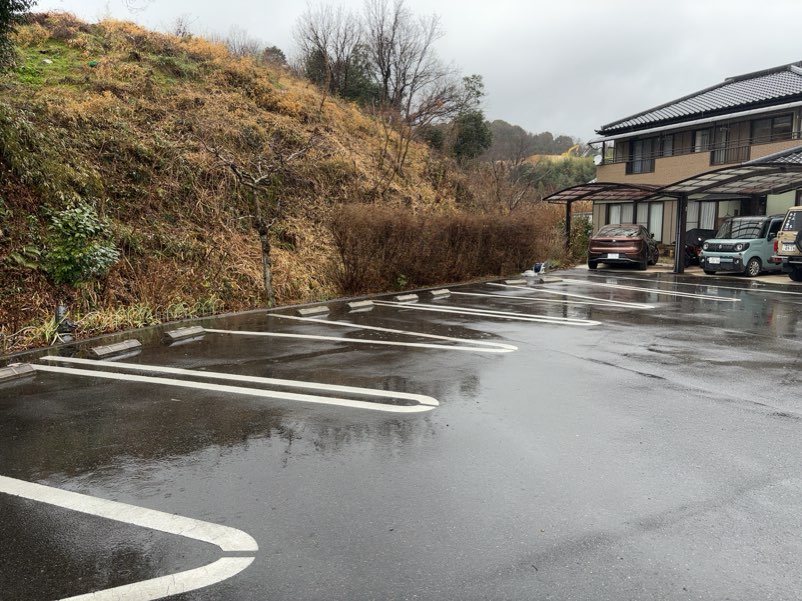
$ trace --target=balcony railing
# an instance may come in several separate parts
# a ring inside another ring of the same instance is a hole
[[[720,148],[715,148],[711,150],[710,157],[710,165],[719,165],[744,162],[749,160],[751,155],[751,145],[741,145],[739,146],[727,146]]]
[[[702,149],[694,147],[685,147],[675,148],[668,154],[661,151],[645,154],[634,160],[628,158],[615,158],[611,156],[603,157],[602,165],[627,163],[626,174],[632,174],[654,172],[654,159],[709,152],[710,158],[710,165],[720,165],[744,162],[751,159],[751,148],[756,145],[799,139],[802,138],[802,133],[794,132],[793,134],[780,137],[775,136],[756,139],[743,143],[721,145],[711,144]]]

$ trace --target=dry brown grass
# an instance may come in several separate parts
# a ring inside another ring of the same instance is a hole
[[[93,315],[79,336],[131,326],[136,315],[167,315],[169,307],[238,310],[263,305],[260,247],[249,217],[249,206],[233,178],[210,148],[246,166],[255,165],[273,140],[290,149],[314,137],[314,149],[288,169],[270,192],[281,197],[284,210],[274,230],[274,283],[279,304],[330,298],[338,293],[435,282],[499,273],[540,257],[545,250],[531,239],[547,231],[546,222],[494,223],[490,235],[481,218],[456,214],[454,174],[431,157],[425,147],[413,144],[403,174],[392,178],[380,198],[375,193],[385,174],[378,169],[386,134],[378,121],[349,103],[322,97],[318,89],[281,69],[230,56],[223,46],[195,37],[183,38],[150,32],[134,24],[111,20],[89,25],[64,12],[38,15],[16,35],[25,64],[21,70],[0,78],[0,113],[26,115],[33,129],[22,156],[0,144],[0,317],[0,353],[40,343],[57,302],[67,302],[75,315]],[[52,285],[41,271],[14,263],[9,257],[39,239],[47,224],[47,210],[57,210],[77,198],[90,199],[109,222],[122,258],[105,279],[76,288]],[[344,253],[361,253],[368,241],[388,241],[380,262],[360,268],[371,274],[363,282],[336,262],[339,249],[356,235],[358,244]],[[355,230],[333,230],[341,237],[338,248],[328,222],[341,223],[350,214]],[[527,242],[516,249],[512,239]]]

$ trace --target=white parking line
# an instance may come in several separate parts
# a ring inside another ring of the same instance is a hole
[[[258,552],[258,544],[249,534],[237,529],[168,513],[11,478],[0,475],[0,492],[10,495],[114,521],[180,536],[215,545],[225,552]],[[230,578],[245,569],[254,561],[254,557],[233,557],[221,559],[205,566],[171,575],[91,593],[70,597],[68,601],[149,601],[203,588]]]
[[[701,287],[755,293],[760,293],[798,296],[802,296],[802,292],[786,291],[769,288],[758,288],[744,287],[726,286],[705,282],[702,277],[698,283],[682,282],[670,281],[671,285],[700,288]],[[616,276],[616,279],[654,283],[658,280],[644,278],[624,277]],[[608,276],[594,276],[597,277],[610,277]],[[749,283],[758,283],[753,280]]]
[[[363,344],[434,349],[452,351],[495,353],[508,353],[511,349],[485,347],[463,346],[392,341],[360,339],[330,336],[280,333],[257,331],[224,330],[218,329],[205,329],[206,332],[233,335],[261,337],[270,337],[304,339],[311,340],[322,340],[353,344]]]
[[[485,341],[467,340],[454,337],[411,331],[356,324],[350,322],[346,322],[316,318],[309,318],[299,317],[277,314],[272,314],[269,316],[285,319],[300,321],[305,321],[331,325],[389,333],[395,333],[399,334],[454,342],[462,344],[467,343],[501,349],[505,352],[517,351],[518,347],[508,344]]]
[[[579,305],[613,306],[623,308],[648,309],[654,309],[654,305],[611,300],[590,296],[574,294],[546,289],[492,283],[488,283],[488,285],[501,286],[505,288],[513,288],[523,290],[530,292],[540,292],[549,294],[581,299],[585,300],[539,299],[524,298],[517,296],[507,295],[474,293],[452,292],[455,295],[460,295],[479,296],[501,298],[531,302],[547,302],[564,304]]]
[[[138,382],[229,393],[260,397],[339,406],[395,413],[413,413],[429,411],[435,408],[431,405],[415,405],[409,406],[370,402],[341,398],[302,394],[289,392],[281,392],[235,386],[213,384],[209,383],[109,372],[93,370],[34,364],[34,368],[38,371],[61,373],[83,377],[103,378],[107,379]]]
[[[251,557],[226,557],[202,567],[145,581],[81,595],[65,598],[59,601],[153,601],[196,590],[221,582],[232,577],[247,568],[255,559]]]
[[[405,309],[446,313],[503,319],[514,320],[528,322],[547,323],[555,325],[586,326],[600,325],[600,322],[590,320],[548,316],[544,315],[527,315],[518,313],[477,309],[468,307],[447,307],[435,305],[400,303],[384,301],[374,301],[375,305],[401,308]]]
[[[431,396],[409,393],[359,387],[355,387],[322,383],[291,380],[215,372],[147,365],[85,359],[70,357],[46,356],[41,359],[46,361],[98,366],[114,368],[125,371],[134,371],[180,375],[186,375],[198,378],[225,380],[273,385],[302,389],[321,390],[414,401],[424,405],[438,406],[439,402]]]
[[[563,279],[562,281],[569,284],[574,284],[594,286],[625,290],[636,291],[661,295],[688,298],[694,298],[719,302],[741,302],[741,299],[727,298],[718,296],[689,293],[663,290],[651,288],[613,284],[583,280]]]

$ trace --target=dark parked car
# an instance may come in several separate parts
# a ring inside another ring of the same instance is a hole
[[[707,229],[696,229],[687,230],[685,241],[685,250],[684,263],[686,267],[693,265],[699,265],[699,258],[701,255],[703,243],[708,239],[715,237],[717,230]]]
[[[599,263],[636,265],[640,270],[646,270],[648,264],[656,264],[659,258],[659,253],[657,245],[652,236],[643,226],[635,224],[611,224],[603,227],[590,239],[588,253],[588,265],[589,269],[595,269]]]

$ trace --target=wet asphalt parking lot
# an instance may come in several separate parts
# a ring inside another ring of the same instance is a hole
[[[88,359],[87,344],[16,358],[37,366],[36,375],[0,385],[0,598],[18,601],[127,599],[224,600],[562,600],[797,599],[802,588],[802,339],[802,285],[760,283],[755,280],[606,270],[552,273],[559,281],[505,285],[500,281],[451,287],[449,297],[422,292],[416,304],[397,304],[387,295],[367,310],[351,312],[345,302],[329,302],[330,313],[303,317],[293,308],[194,321],[208,330],[202,338],[167,346],[158,328],[110,339],[138,338],[142,352],[112,361]]]

